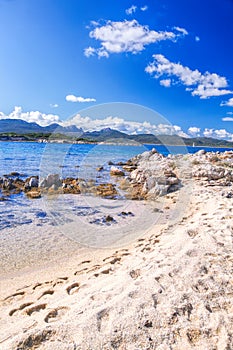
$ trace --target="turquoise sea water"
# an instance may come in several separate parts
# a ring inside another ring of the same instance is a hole
[[[0,176],[16,171],[25,176],[39,175],[44,176],[49,173],[58,173],[63,177],[71,176],[78,177],[89,177],[96,168],[100,166],[106,166],[106,172],[108,169],[108,162],[115,162],[124,161],[138,154],[150,149],[155,148],[161,153],[165,155],[170,153],[175,154],[195,153],[204,147],[165,146],[163,145],[140,145],[136,146],[108,145],[72,144],[59,144],[55,143],[51,144],[28,142],[0,142]],[[218,151],[222,152],[230,149],[224,148],[205,148],[206,151],[214,152]]]
[[[194,153],[202,148],[196,147],[166,146],[160,145],[140,145],[136,146],[75,144],[52,144],[21,142],[0,142],[0,177],[11,172],[18,172],[22,178],[37,175],[43,177],[50,173],[54,173],[59,174],[62,178],[70,176],[77,178],[92,179],[99,183],[109,181],[110,162],[116,163],[120,161],[125,161],[138,154],[151,149],[154,147],[161,153],[165,155],[170,153],[177,154]],[[43,198],[35,200],[30,200],[24,194],[8,196],[6,200],[0,201],[0,230],[5,230],[12,229],[14,237],[14,229],[27,225],[41,226],[45,225],[50,226],[58,225],[60,221],[65,222],[75,222],[74,217],[85,217],[86,221],[83,229],[86,230],[86,224],[97,227],[103,223],[106,208],[108,213],[112,213],[112,204],[116,205],[119,211],[116,215],[116,223],[121,220],[120,214],[121,210],[126,211],[126,207],[129,212],[128,204],[124,203],[122,208],[118,205],[118,201],[109,201],[108,205],[105,202],[99,206],[98,213],[96,210],[97,203],[90,203],[90,197],[87,204],[83,203],[79,196],[75,196],[71,198],[63,196],[54,202],[52,209],[48,207]],[[206,148],[206,151],[216,152],[217,151],[223,152],[228,149]],[[100,173],[96,169],[103,165],[103,169]],[[130,220],[138,220],[139,214]],[[129,224],[128,217],[127,224]]]

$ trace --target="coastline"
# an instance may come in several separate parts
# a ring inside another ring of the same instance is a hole
[[[113,145],[120,146],[133,146],[137,147],[139,144],[152,146],[157,146],[182,147],[186,147],[202,149],[206,149],[210,148],[217,149],[217,148],[222,149],[227,149],[232,150],[233,146],[223,145],[197,145],[193,146],[191,145],[187,145],[184,143],[179,144],[165,143],[167,144],[159,143],[141,143],[136,141],[131,143],[119,143],[116,141],[117,142],[99,141],[69,141],[61,139],[59,140],[51,140],[44,142],[42,141],[44,140],[12,140],[14,139],[6,140],[1,140],[0,138],[0,142],[16,142],[21,143],[19,142],[46,144],[48,143],[61,144],[86,145],[104,145],[115,146]]]
[[[232,302],[233,291],[232,278],[232,268],[233,230],[232,221],[233,179],[232,168],[233,152],[212,155],[203,151],[195,156],[177,156],[178,177],[182,180],[182,186],[177,190],[160,197],[161,204],[156,203],[160,210],[159,220],[140,236],[127,242],[118,248],[92,249],[80,249],[71,244],[73,251],[69,253],[69,245],[65,246],[68,256],[49,262],[39,268],[25,269],[1,279],[0,347],[4,350],[27,349],[29,345],[43,349],[122,349],[144,349],[148,348],[181,350],[198,349],[202,350],[231,348],[233,345],[231,323],[233,315]],[[146,152],[138,158],[137,173],[143,175],[143,171],[158,166],[156,159],[161,163],[160,156],[154,152]]]

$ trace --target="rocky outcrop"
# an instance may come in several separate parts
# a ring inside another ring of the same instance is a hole
[[[208,152],[201,150],[195,154],[177,155],[168,155],[167,158],[153,149],[137,156],[125,162],[119,162],[115,167],[111,161],[110,175],[113,179],[113,183],[98,183],[94,180],[90,179],[89,180],[70,177],[63,179],[60,178],[59,174],[48,174],[46,177],[39,180],[39,176],[32,176],[25,179],[17,172],[13,172],[0,178],[0,190],[3,197],[24,192],[30,198],[39,198],[43,193],[52,194],[58,193],[71,194],[91,194],[107,198],[116,198],[118,195],[117,187],[124,191],[126,198],[137,200],[144,199],[150,199],[154,200],[158,197],[177,190],[183,185],[183,181],[186,173],[196,181],[206,186],[232,186],[233,182],[233,151],[219,152]],[[186,167],[184,172],[179,163],[183,163]],[[96,171],[101,172],[104,167],[99,167]]]
[[[200,151],[192,156],[192,163],[193,167],[192,172],[195,179],[203,182],[203,184],[214,186],[231,186],[233,182],[233,151],[228,151],[221,153],[208,152]]]
[[[74,178],[67,178],[63,180],[62,187],[63,193],[68,194],[68,193],[73,194],[80,194],[81,192],[79,184],[79,180]]]
[[[137,169],[132,170],[128,178],[130,184],[128,190],[128,197],[132,199],[154,199],[158,197],[158,196],[162,196],[179,188],[180,181],[175,171],[175,163],[171,159],[160,154],[154,149],[139,155],[132,159],[133,166]]]
[[[59,174],[48,174],[46,178],[42,178],[39,183],[39,187],[47,189],[52,187],[53,186],[55,190],[62,186],[62,180],[60,178]]]

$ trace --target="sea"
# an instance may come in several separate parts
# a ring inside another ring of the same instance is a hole
[[[42,198],[30,200],[24,194],[12,195],[6,198],[0,192],[0,232],[0,244],[2,244],[12,236],[24,234],[26,227],[30,227],[30,233],[43,227],[47,233],[51,228],[59,227],[63,233],[82,244],[94,247],[101,246],[105,243],[109,246],[113,244],[115,239],[134,236],[136,227],[142,233],[155,223],[155,208],[148,208],[144,203],[130,202],[122,197],[118,201],[81,196],[65,195],[57,197],[53,201]],[[94,179],[96,183],[105,183],[110,180],[109,171],[112,163],[123,162],[139,154],[154,148],[163,155],[195,153],[204,147],[167,146],[163,145],[129,145],[91,144],[73,144],[22,142],[0,142],[0,177],[16,171],[22,179],[38,175],[41,179],[51,173],[59,174],[61,178],[70,177],[86,179]],[[230,148],[205,148],[206,151],[215,152],[223,152]],[[112,215],[112,221],[105,220],[108,215]],[[109,228],[113,229],[109,236]],[[101,172],[96,169],[103,167]],[[100,240],[96,239],[97,236],[102,238]],[[159,213],[158,207],[156,212]]]
[[[37,175],[41,177],[45,176],[50,173],[58,173],[62,177],[77,177],[86,176],[97,170],[95,169],[103,165],[107,175],[109,169],[108,164],[110,162],[116,163],[125,161],[138,154],[154,148],[160,153],[164,155],[173,154],[179,154],[194,153],[204,148],[207,152],[223,152],[231,149],[227,148],[219,148],[179,146],[151,145],[153,144],[139,145],[133,145],[83,144],[70,144],[48,143],[24,142],[0,142],[0,177],[11,172],[16,172],[20,173],[22,177],[36,176]]]

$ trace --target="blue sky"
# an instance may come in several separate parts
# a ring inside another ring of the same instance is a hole
[[[93,107],[99,104],[114,102],[135,103],[157,111],[167,119],[175,128],[170,127],[169,132],[183,133],[191,136],[202,135],[229,139],[233,139],[233,24],[233,0],[197,0],[125,1],[101,0],[97,2],[80,0],[0,0],[0,44],[1,48],[0,65],[1,92],[0,97],[0,118],[18,118],[38,122],[43,125],[56,121],[65,121],[84,108]],[[157,121],[153,114],[133,113],[126,116],[119,115],[120,111],[98,110],[96,117],[93,112],[88,115],[88,110],[74,120],[85,129],[101,128],[107,126],[130,132],[157,132],[155,125]]]

